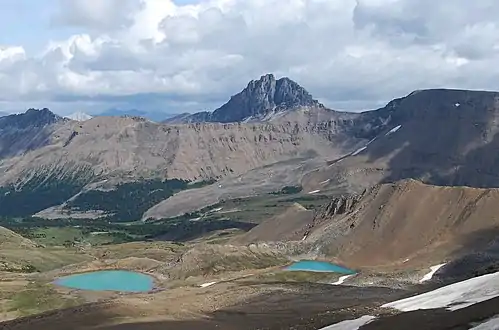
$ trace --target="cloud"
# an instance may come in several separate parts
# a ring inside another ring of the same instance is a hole
[[[83,27],[84,31],[65,40],[48,41],[45,50],[39,54],[26,54],[22,45],[0,48],[0,95],[5,95],[4,100],[10,107],[18,102],[37,102],[51,104],[68,113],[76,106],[90,109],[112,107],[119,103],[174,112],[205,110],[222,103],[245,86],[248,81],[268,72],[294,79],[332,108],[363,110],[374,107],[416,89],[440,87],[499,90],[499,70],[496,65],[499,58],[499,2],[492,0],[473,1],[461,0],[430,1],[426,0],[218,0],[196,1],[142,0],[62,0],[54,22],[58,24]]]
[[[140,1],[131,0],[59,0],[59,9],[53,18],[53,23],[63,25],[83,27],[93,30],[97,30],[103,32],[107,32],[110,30],[125,29],[130,27],[133,22],[132,13],[140,9]]]

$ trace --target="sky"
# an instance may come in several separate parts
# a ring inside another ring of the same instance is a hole
[[[0,6],[0,67],[0,112],[21,112],[30,107],[39,108],[47,107],[63,116],[78,111],[96,114],[111,108],[136,109],[164,114],[213,110],[245,87],[249,81],[271,72],[278,78],[286,76],[296,81],[327,106],[334,109],[357,111],[378,108],[394,98],[403,96],[417,89],[434,88],[453,88],[499,90],[499,0],[489,0],[203,0],[2,0]]]

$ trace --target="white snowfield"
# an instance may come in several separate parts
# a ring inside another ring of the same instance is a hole
[[[330,284],[335,285],[340,285],[344,283],[346,279],[347,279],[352,276],[354,275],[344,275],[346,276],[342,276],[338,279],[339,280]]]
[[[422,283],[432,279],[433,275],[441,268],[447,263],[443,263],[438,265],[432,266],[430,268],[430,272],[424,275],[424,277],[418,282]]]
[[[320,330],[358,330],[360,327],[365,325],[373,321],[375,318],[374,316],[370,316],[366,315],[368,316],[363,316],[357,319],[344,321],[319,329]]]
[[[320,192],[320,190],[316,190],[309,192],[309,194],[314,194]]]
[[[387,308],[394,308],[401,311],[406,312],[423,309],[445,308],[448,310],[453,311],[468,307],[474,304],[488,300],[499,296],[499,272],[489,274],[473,278],[446,286],[440,288],[426,293],[389,303],[381,306]]]
[[[477,326],[470,329],[471,330],[495,330],[499,329],[499,315],[498,315],[493,318]]]

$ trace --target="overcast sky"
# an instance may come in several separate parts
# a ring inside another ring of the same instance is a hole
[[[329,107],[336,109],[361,110],[379,107],[395,97],[403,96],[416,89],[440,87],[499,90],[499,0],[209,0],[1,0],[0,8],[0,111],[18,112],[30,107],[48,107],[63,115],[78,111],[94,114],[112,107],[162,111],[169,113],[189,112],[214,109],[246,86],[249,81],[267,73],[274,73],[277,78],[287,76],[296,81]]]

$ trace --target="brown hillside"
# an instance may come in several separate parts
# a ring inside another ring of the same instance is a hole
[[[234,240],[234,243],[240,243],[244,244],[267,241],[294,241],[301,240],[304,236],[302,232],[305,227],[313,221],[314,212],[297,203],[287,208],[283,213],[266,220],[242,236],[238,237]]]
[[[431,186],[412,180],[406,180],[391,184],[385,184],[378,186],[367,192],[355,208],[343,215],[332,215],[325,211],[314,221],[318,224],[309,236],[309,240],[316,240],[326,254],[336,256],[350,265],[359,267],[383,265],[411,260],[423,255],[430,256],[442,252],[439,256],[449,255],[461,249],[470,235],[477,232],[499,226],[499,189],[485,189],[461,187],[445,187]]]

